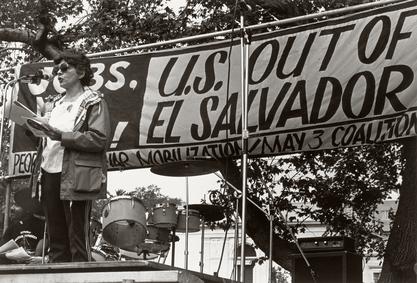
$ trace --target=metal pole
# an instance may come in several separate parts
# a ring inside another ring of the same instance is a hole
[[[233,280],[236,281],[237,281],[237,256],[238,244],[239,226],[239,222],[238,207],[239,201],[240,200],[236,199],[235,222],[235,226],[234,241],[234,248],[233,267]]]
[[[3,230],[2,232],[4,233],[8,227],[9,222],[10,210],[10,206],[11,184],[11,179],[1,176],[2,180],[6,181],[5,203],[4,212],[4,221]],[[1,122],[0,127],[0,150],[4,152],[3,147],[3,134],[5,123],[6,100],[7,92],[8,87],[16,82],[18,80],[12,80],[6,84],[4,91],[2,94],[1,100],[2,106]],[[0,161],[0,165],[3,166],[3,158],[1,158]],[[11,93],[13,94],[13,90]]]
[[[269,282],[271,283],[273,282],[272,273],[272,263],[273,245],[273,223],[274,217],[271,212],[270,215],[270,223],[269,244]]]
[[[374,8],[380,6],[391,4],[394,4],[398,2],[407,2],[403,0],[389,0],[387,1],[380,1],[368,3],[327,11],[285,19],[277,21],[273,21],[266,23],[248,26],[247,25],[247,30],[254,30],[263,28],[283,25],[299,21],[304,21],[317,18],[322,18],[335,15],[347,13],[351,13],[356,11]],[[91,57],[96,57],[109,55],[113,55],[117,53],[123,53],[135,51],[148,48],[161,46],[196,40],[219,36],[225,35],[236,32],[235,28],[227,30],[198,35],[160,42],[148,44],[144,44],[139,46],[125,48],[94,53],[86,56]],[[0,72],[10,71],[10,68],[6,68],[4,69],[0,69]]]
[[[171,262],[171,266],[174,267],[175,261],[175,238],[176,234],[175,231],[176,233],[175,226],[172,230],[172,245]]]
[[[18,81],[18,79],[16,79],[9,82],[5,85],[4,90],[2,93],[1,101],[2,105],[1,106],[2,112],[1,116],[0,133],[0,150],[3,151],[3,147],[2,149],[3,143],[3,133],[5,125],[5,115],[6,109],[7,93],[7,89],[12,85]],[[13,98],[13,88],[11,91],[11,95],[10,96],[12,100]],[[3,165],[3,160],[1,160],[0,163],[0,165]]]
[[[44,264],[45,264],[45,252],[46,244],[47,228],[47,223],[45,218],[44,227],[42,243],[42,259],[41,263]],[[97,246],[97,244],[94,245]]]
[[[8,178],[4,180],[6,180],[6,184],[5,201],[4,218],[3,233],[5,232],[8,227],[9,222],[10,210],[10,204],[11,186],[11,179]]]
[[[245,255],[246,233],[246,207],[247,173],[247,160],[248,138],[248,134],[247,125],[248,121],[247,114],[247,96],[248,86],[247,81],[248,71],[248,49],[249,43],[246,31],[244,27],[245,21],[244,14],[245,13],[241,12],[240,19],[240,24],[242,32],[241,37],[241,73],[242,77],[241,81],[242,97],[242,111],[241,115],[242,119],[242,158],[241,162],[242,180],[242,213],[241,220],[242,218],[241,241],[241,260],[240,281],[245,283]]]
[[[9,84],[6,84],[4,91],[2,92],[1,103],[1,111],[2,111],[1,115],[0,134],[0,150],[3,151],[3,147],[2,149],[3,143],[3,131],[5,124],[5,113],[6,109],[5,105],[7,93],[6,94],[7,90]],[[0,161],[0,166],[4,165],[3,164],[3,160]]]
[[[189,213],[189,207],[188,209],[189,201],[189,186],[188,177],[186,177],[186,209],[185,234],[185,249],[184,253],[185,257],[185,264],[184,266],[185,270],[188,270],[188,235]]]
[[[203,216],[202,218],[202,228],[201,237],[201,241],[200,264],[200,272],[203,273],[204,265],[204,239],[205,225],[205,221]]]

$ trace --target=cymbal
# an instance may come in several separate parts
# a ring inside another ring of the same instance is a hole
[[[212,159],[190,159],[190,160],[170,162],[154,166],[149,170],[153,173],[160,175],[174,177],[182,177],[203,175],[213,173],[220,169],[220,162],[216,160]]]
[[[189,204],[188,207],[190,209],[197,210],[204,219],[206,221],[212,222],[214,221],[218,221],[224,218],[223,210],[221,206],[208,204]],[[183,207],[186,208],[186,206]]]

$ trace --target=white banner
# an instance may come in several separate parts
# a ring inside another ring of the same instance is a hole
[[[416,135],[416,112],[417,100],[414,74],[417,66],[417,54],[415,50],[417,20],[415,4],[408,3],[356,14],[337,19],[266,34],[253,38],[250,45],[248,110],[249,152],[250,156],[261,156],[331,148],[364,145]],[[141,165],[146,166],[194,156],[212,156],[217,158],[240,155],[241,149],[241,97],[240,46],[235,44],[231,50],[228,46],[215,46],[210,46],[179,51],[175,54],[153,56],[150,61],[142,118],[140,123],[139,158]]]
[[[417,101],[415,75],[417,68],[417,14],[416,1],[409,1],[329,20],[254,36],[249,44],[248,95],[248,154],[253,157],[283,154],[331,148],[357,146],[394,140],[416,135],[417,121]],[[241,124],[242,95],[241,84],[241,52],[240,39],[235,40],[141,54],[93,59],[94,81],[92,88],[102,91],[109,105],[112,119],[112,141],[108,155],[109,167],[114,170],[143,167],[195,157],[210,156],[217,158],[240,156],[242,151]],[[13,132],[9,171],[11,176],[26,174],[32,165],[34,141],[17,125]],[[61,91],[57,79],[36,84],[20,84],[18,100],[35,111],[42,97]],[[33,74],[40,68],[50,72],[51,64],[22,65],[21,74]]]

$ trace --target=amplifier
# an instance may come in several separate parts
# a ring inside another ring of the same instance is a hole
[[[292,258],[294,266],[294,272],[292,278],[292,283],[311,283],[315,282],[324,283],[363,283],[362,256],[346,251],[328,251],[326,252],[315,252],[305,253],[305,256],[316,276],[316,280],[313,280],[310,270],[310,268],[307,268],[306,263],[302,256],[299,254],[292,255]]]
[[[354,240],[352,238],[340,236],[334,236],[332,237],[322,237],[300,238],[297,240],[303,252],[313,252],[334,251],[342,251],[355,252],[354,244]]]

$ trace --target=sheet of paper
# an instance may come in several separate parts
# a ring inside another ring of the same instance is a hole
[[[27,118],[30,118],[37,117],[36,113],[35,113],[27,107],[18,101],[14,101],[11,106],[10,115],[10,119],[16,123],[17,124],[23,126],[25,123]],[[27,117],[26,118],[26,119],[23,118]]]
[[[19,247],[13,239],[10,240],[1,246],[0,247],[0,253],[2,253],[15,249]]]
[[[28,129],[37,137],[47,137],[47,135],[40,128],[36,128],[27,123],[29,119],[31,119],[41,124],[45,124],[49,121],[44,117],[39,116],[22,103],[18,101],[14,101],[11,107],[10,115],[10,119],[15,122],[15,123]]]
[[[17,248],[7,252],[5,254],[8,259],[17,261],[18,262],[23,262],[27,261],[31,259],[31,256],[27,253],[23,247],[19,247]]]

